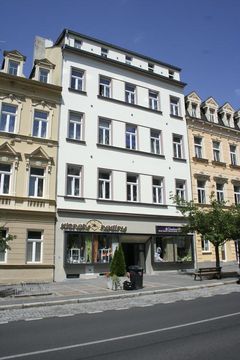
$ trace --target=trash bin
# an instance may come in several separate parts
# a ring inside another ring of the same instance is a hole
[[[135,265],[131,265],[133,266],[129,266],[128,269],[130,276],[130,281],[132,284],[133,289],[139,289],[143,288],[143,268],[139,266]]]

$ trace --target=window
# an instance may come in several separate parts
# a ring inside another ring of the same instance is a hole
[[[36,137],[46,138],[47,137],[48,119],[48,113],[43,111],[35,110],[34,113],[33,127],[33,131],[32,135]]]
[[[210,122],[214,122],[215,116],[215,110],[213,109],[209,109],[209,120]]]
[[[180,99],[175,97],[170,97],[170,114],[176,116],[180,116]]]
[[[220,142],[216,141],[213,141],[213,160],[219,162],[220,162]]]
[[[81,182],[81,168],[80,166],[72,165],[68,165],[67,170],[67,195],[70,196],[74,196],[78,197],[80,196]]]
[[[83,114],[78,113],[74,112],[70,112],[69,115],[69,122],[68,137],[71,139],[78,140],[82,140],[82,136],[83,118]]]
[[[186,200],[186,184],[185,180],[176,180],[176,195],[179,199],[184,200]]]
[[[40,68],[39,71],[39,81],[44,83],[48,83],[49,81],[48,82],[49,74],[49,70],[44,68]]]
[[[107,59],[108,55],[108,49],[102,47],[101,50],[101,55],[102,57],[106,57]]]
[[[161,178],[155,178],[155,176],[152,180],[153,199],[153,203],[159,204],[163,204],[163,179]]]
[[[79,91],[83,91],[84,87],[84,71],[77,69],[72,68],[71,75],[71,89],[77,90]]]
[[[0,124],[0,131],[3,131],[13,133],[15,132],[15,125],[16,119],[17,107],[13,105],[5,104],[3,102],[2,106]]]
[[[158,92],[152,91],[150,89],[149,94],[149,108],[154,110],[158,110],[159,108],[159,96]]]
[[[153,72],[154,72],[154,64],[150,63],[148,63],[148,71]]]
[[[106,97],[108,97],[108,99],[111,95],[111,80],[108,78],[107,78],[100,76],[99,89],[99,95]]]
[[[161,132],[157,130],[151,130],[150,136],[151,146],[151,153],[157,154],[161,154]]]
[[[226,122],[228,127],[232,126],[231,125],[231,114],[226,114]]]
[[[99,143],[102,144],[106,145],[110,145],[110,132],[111,122],[108,120],[103,119],[99,119]]]
[[[136,150],[137,146],[137,128],[135,126],[131,125],[126,125],[126,148],[134,150]]]
[[[136,87],[133,85],[129,84],[125,84],[125,101],[128,103],[135,104],[136,98],[135,100],[136,94]]]
[[[170,79],[174,79],[174,71],[169,69],[168,73],[169,71],[169,77]]]
[[[44,169],[31,167],[30,170],[29,189],[29,196],[38,197],[43,197],[44,181]]]
[[[193,259],[192,236],[184,236],[176,235],[166,236],[162,235],[164,236],[159,236],[155,237],[153,244],[154,254],[154,262],[158,263],[161,262],[178,262],[176,261],[185,262],[192,261]]]
[[[82,45],[82,41],[80,40],[74,39],[74,47],[78,49],[81,49]]]
[[[201,238],[201,244],[202,252],[210,252],[210,244],[209,240],[206,240],[204,236]]]
[[[40,231],[28,231],[27,246],[27,262],[35,263],[38,262],[38,263],[42,261],[42,232]]]
[[[224,200],[224,184],[220,183],[216,183],[216,187],[217,199],[218,202],[223,202]]]
[[[118,242],[118,238],[117,235],[111,234],[95,234],[88,233],[86,234],[77,232],[67,232],[66,235],[66,256],[65,261],[70,264],[103,263],[110,263],[112,256],[112,242]]]
[[[101,199],[110,199],[111,197],[111,173],[106,171],[101,170],[100,172],[99,170],[99,190],[98,197]]]
[[[0,263],[2,263],[6,262],[6,250],[2,250],[4,249],[0,247]],[[2,229],[0,231],[0,235],[4,240],[6,237],[6,230]]]
[[[200,203],[205,204],[206,202],[205,184],[205,181],[201,180],[197,180],[197,189],[198,199],[198,203]]]
[[[230,145],[230,153],[231,165],[237,165],[237,155],[236,151],[237,149],[236,145]]]
[[[9,60],[8,71],[9,74],[14,75],[18,75],[18,73],[19,63],[15,61],[11,60]]]
[[[195,117],[196,119],[197,115],[197,104],[192,103],[192,117]]]
[[[10,192],[11,174],[11,165],[9,164],[0,163],[0,193],[1,195],[5,194],[9,194]]]
[[[132,63],[132,57],[127,55],[125,57],[125,63],[129,65],[133,64]]]
[[[236,205],[240,204],[240,185],[234,185],[234,197],[235,203]]]
[[[195,137],[194,135],[194,141],[195,157],[198,158],[202,158],[202,138],[198,137]]]
[[[127,178],[127,201],[137,202],[138,200],[138,177],[135,175],[129,175],[128,173]]]
[[[173,135],[173,154],[174,158],[183,158],[183,141],[182,136],[178,135]]]

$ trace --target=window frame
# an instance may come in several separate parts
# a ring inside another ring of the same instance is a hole
[[[109,54],[109,50],[107,48],[103,47],[101,47],[101,56],[107,58]]]
[[[240,203],[240,184],[238,185],[233,185],[234,195],[234,199],[235,205],[239,205]]]
[[[112,172],[108,170],[103,169],[99,169],[98,174],[98,198],[102,200],[110,200],[112,197]],[[101,175],[103,175],[103,174],[108,176],[108,179]]]
[[[98,128],[98,143],[104,145],[111,145],[111,120],[100,117],[99,119]],[[106,126],[104,126],[103,122],[109,125],[108,127]],[[102,125],[101,123],[102,121]]]
[[[80,141],[84,140],[83,139],[83,130],[84,118],[84,114],[82,113],[70,110],[68,114],[68,139]],[[78,116],[79,120],[79,121],[75,119],[74,121],[73,117],[77,118]],[[71,135],[71,131],[73,131],[73,135]],[[78,129],[79,126],[79,131]],[[78,135],[79,132],[79,137]]]
[[[217,200],[219,203],[224,202],[224,184],[219,182],[216,182],[216,196]],[[220,187],[222,188],[219,188]]]
[[[79,68],[73,67],[71,67],[70,85],[70,89],[77,91],[82,92],[85,90],[85,70]],[[74,75],[73,74],[74,71],[80,74],[80,76]]]
[[[213,161],[220,162],[221,162],[221,143],[219,141],[215,140],[212,141],[213,155]]]
[[[157,91],[151,90],[150,89],[148,93],[149,95],[149,108],[153,110],[159,110],[159,92]]]
[[[8,133],[15,133],[16,128],[16,124],[18,113],[18,106],[16,105],[3,102],[1,104],[1,110],[0,127],[0,131]],[[4,129],[1,129],[3,122],[3,115],[6,116],[5,125]],[[15,108],[15,112],[11,112],[8,110],[3,108],[6,107]],[[12,131],[10,131],[10,127],[14,127]],[[12,126],[12,122],[13,122],[13,126]]]
[[[125,102],[129,104],[136,104],[136,85],[128,83],[125,83]],[[132,87],[132,91],[131,89]]]
[[[45,185],[46,169],[42,167],[34,166],[30,166],[29,173],[29,181],[28,192],[28,196],[34,198],[44,198]],[[32,174],[31,171],[34,169],[40,169],[43,171],[43,175],[36,174]],[[36,180],[33,182],[34,194],[30,194],[31,186],[31,180],[34,179]],[[38,194],[39,190],[39,186],[40,186],[42,194],[42,195],[39,196]]]
[[[236,165],[238,164],[237,157],[237,146],[235,144],[231,144],[229,145],[230,157],[231,165]],[[234,151],[233,149],[234,147]]]
[[[198,203],[201,204],[206,204],[206,182],[205,180],[197,179],[197,189]],[[200,186],[200,185],[201,182],[201,185],[204,185],[202,186]]]
[[[139,176],[134,174],[127,173],[126,176],[127,194],[127,202],[139,202]],[[135,178],[135,181],[131,181],[130,178]]]
[[[49,118],[49,112],[37,109],[34,109],[33,117],[32,136],[34,137],[46,139],[47,137],[48,139]],[[37,117],[35,113],[39,113],[46,114],[46,119],[41,117]],[[44,127],[43,124],[47,125],[46,126],[45,131],[45,136],[43,136]],[[36,123],[37,125],[37,134],[34,133]]]
[[[2,165],[9,166],[10,168],[9,172],[5,171],[0,169],[0,194],[1,196],[6,195],[10,195],[11,193],[12,176],[13,172],[13,164],[11,163],[6,163],[2,162],[1,161],[0,166]],[[8,192],[4,192],[4,188],[7,184],[8,190]],[[6,180],[7,179],[9,180]]]
[[[50,70],[46,68],[42,67],[39,67],[39,78],[38,80],[43,83],[49,83]],[[45,72],[45,74],[42,74],[42,72]]]
[[[210,241],[205,239],[204,235],[201,239],[201,247],[202,253],[209,253],[211,252],[210,247]]]
[[[99,78],[99,95],[107,98],[111,98],[111,88],[112,82],[111,78],[104,76],[100,75]],[[104,83],[101,81],[106,81],[110,83],[108,84]]]
[[[203,158],[203,147],[202,142],[203,144],[203,138],[198,136],[194,136],[194,151],[195,157],[200,159]],[[197,143],[196,140],[200,140],[200,143]]]
[[[126,124],[125,133],[125,143],[126,149],[133,150],[137,150],[138,143],[137,140],[137,126],[132,124]],[[130,128],[134,129],[134,132],[127,130]],[[129,142],[129,147],[128,145]]]
[[[172,135],[173,147],[173,157],[176,159],[184,159],[183,144],[183,135],[175,134]],[[180,141],[176,141],[177,137]]]
[[[161,136],[162,136],[161,130],[150,129],[150,147],[151,153],[161,155],[162,153],[162,140]],[[154,136],[154,132],[156,135],[158,136]]]
[[[187,195],[186,180],[182,179],[175,179],[175,188],[176,196],[178,197],[182,200],[187,200]]]
[[[82,197],[82,167],[81,165],[71,164],[67,164],[66,169],[66,196],[80,198],[78,197]],[[70,168],[73,168],[74,170],[78,170],[78,175],[69,173]],[[71,191],[71,192],[68,191],[70,187]],[[78,185],[78,191],[76,191],[77,187]],[[78,184],[77,186],[77,182],[78,180]]]
[[[21,63],[17,61],[12,59],[9,59],[8,64],[8,74],[15,76],[18,76],[19,72],[20,64]],[[17,66],[12,66],[13,64]]]
[[[27,241],[26,258],[26,262],[29,263],[42,263],[43,259],[43,231],[39,231],[34,229],[35,230],[31,229],[27,230]],[[40,239],[32,238],[29,237],[29,233],[37,233],[41,234]],[[37,250],[37,244],[40,244],[40,259],[38,260],[36,260]],[[32,255],[31,260],[28,260],[28,250],[31,243],[32,247],[32,252],[31,250]]]
[[[181,111],[180,102],[180,98],[179,98],[175,96],[170,96],[170,115],[174,116],[181,117]]]
[[[6,249],[3,251],[0,250],[0,264],[8,263],[7,262],[7,249]],[[0,231],[2,238],[5,238],[3,239],[7,238],[7,229],[3,229],[5,228],[1,229]],[[2,255],[2,260],[1,258]]]
[[[160,177],[157,177],[153,176],[152,179],[152,199],[154,204],[164,204],[164,178]],[[154,184],[154,181],[159,183]]]

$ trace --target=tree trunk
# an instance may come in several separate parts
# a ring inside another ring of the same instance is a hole
[[[216,267],[220,267],[220,262],[219,249],[219,245],[217,244],[215,244],[215,253],[216,263]]]

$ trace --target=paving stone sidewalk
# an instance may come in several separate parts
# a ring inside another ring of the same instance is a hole
[[[121,290],[115,291],[107,289],[107,278],[102,276],[85,279],[74,279],[61,282],[57,282],[41,284],[30,284],[25,286],[25,292],[19,292],[19,285],[15,286],[16,296],[0,297],[0,310],[43,306],[47,306],[59,304],[92,302],[98,300],[107,300],[121,298],[128,298],[145,295],[164,293],[176,293],[181,291],[194,290],[200,288],[207,288],[219,286],[226,284],[236,284],[238,277],[238,263],[227,267],[223,267],[223,278],[220,280],[205,278],[202,281],[198,280],[194,281],[193,277],[189,272],[167,271],[159,273],[155,275],[143,275],[143,288],[138,290],[128,291]]]

